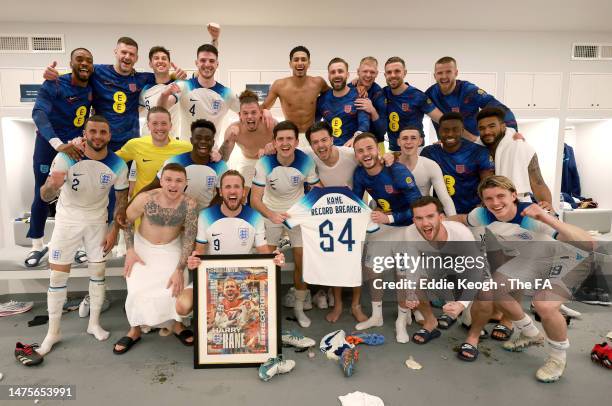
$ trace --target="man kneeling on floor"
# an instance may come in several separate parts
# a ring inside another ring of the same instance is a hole
[[[162,327],[173,329],[175,335],[186,345],[193,345],[193,333],[185,328],[175,310],[176,297],[181,293],[184,287],[184,271],[189,255],[192,251],[196,233],[197,211],[197,202],[184,194],[187,181],[185,169],[180,165],[172,163],[166,165],[162,170],[160,181],[161,188],[142,193],[136,196],[127,209],[128,229],[126,233],[127,252],[124,273],[127,283],[128,294],[125,306],[127,317],[131,327],[128,333],[116,343],[113,350],[114,354],[124,354],[141,338],[141,326]],[[134,223],[140,219],[138,230],[134,232]]]

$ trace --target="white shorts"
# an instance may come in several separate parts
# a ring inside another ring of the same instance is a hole
[[[301,228],[298,226],[289,229],[282,224],[276,224],[272,223],[268,218],[264,218],[264,222],[266,237],[266,239],[269,245],[278,245],[278,242],[282,235],[284,230],[286,230],[288,235],[291,242],[291,247],[303,247],[302,241]]]
[[[245,187],[252,187],[252,181],[255,175],[255,166],[258,160],[254,159],[247,158],[242,155],[240,159],[237,164],[237,169],[240,174],[244,177],[245,181]]]
[[[56,222],[49,246],[49,263],[59,265],[66,265],[71,264],[77,251],[80,247],[84,247],[89,262],[105,262],[103,247],[107,232],[107,224],[63,224]]]

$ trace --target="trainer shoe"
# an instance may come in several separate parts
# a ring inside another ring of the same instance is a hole
[[[328,309],[328,304],[327,295],[324,290],[321,289],[317,291],[317,292],[312,298],[312,299],[316,306],[320,309]]]
[[[586,304],[595,305],[599,304],[599,301],[597,293],[595,290],[587,288],[583,288],[579,290],[574,294],[574,300],[581,302]]]
[[[23,302],[15,301],[11,300],[11,301],[4,303],[0,304],[0,317],[9,316],[26,312],[32,309],[33,305],[33,302]]]
[[[504,343],[503,344],[503,349],[513,352],[521,352],[529,347],[534,346],[543,346],[544,344],[545,338],[542,333],[538,333],[536,336],[530,337],[526,336],[521,332],[520,334],[516,335],[512,338]]]
[[[284,330],[282,333],[281,340],[283,344],[293,346],[299,348],[306,348],[314,346],[317,343],[312,338],[306,337],[299,332],[295,330]]]
[[[37,352],[34,350],[40,346],[35,343],[31,345],[23,344],[17,341],[15,349],[14,354],[17,360],[26,366],[32,366],[37,365],[43,362],[44,358]]]
[[[570,308],[565,305],[561,305],[560,310],[561,314],[568,317],[578,319],[582,319],[582,313],[573,309]]]
[[[260,379],[264,381],[269,381],[274,375],[283,373],[287,373],[291,371],[295,366],[295,361],[291,360],[284,360],[282,355],[280,355],[275,358],[269,358],[265,363],[260,366],[258,374]]]
[[[79,316],[80,318],[84,318],[88,316],[90,308],[89,295],[86,295],[81,302],[79,306]]]
[[[278,240],[277,249],[280,251],[291,248],[291,241],[287,238],[283,238]]]
[[[550,383],[558,381],[562,375],[566,366],[566,362],[555,357],[549,356],[546,360],[543,366],[538,369],[536,373],[536,377],[538,381],[546,383]]]
[[[295,305],[295,288],[291,287],[283,299],[283,306],[289,308],[293,308]],[[310,290],[307,290],[307,292],[304,304],[304,310],[312,310],[312,298]]]
[[[612,304],[609,294],[602,289],[596,289],[597,299],[598,303],[597,304],[604,306],[611,306]]]
[[[353,375],[355,368],[356,363],[358,359],[359,354],[357,350],[353,348],[346,348],[342,353],[339,360],[339,365],[342,370],[345,377],[349,377]]]

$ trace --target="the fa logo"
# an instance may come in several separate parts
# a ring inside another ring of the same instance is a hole
[[[352,106],[350,105],[345,105],[344,108],[344,112],[348,114],[350,114],[352,111]]]
[[[462,174],[466,172],[465,165],[456,165],[456,171],[458,174]]]
[[[248,239],[249,235],[249,229],[244,227],[240,228],[239,229],[239,239],[244,243]]]
[[[212,105],[211,104],[212,109],[215,113],[219,111],[221,106],[221,100],[217,99],[215,100],[213,100]]]
[[[129,86],[128,87],[131,92],[135,92],[139,89],[137,89],[137,85],[134,83],[129,83]]]
[[[51,256],[53,260],[59,260],[61,255],[61,250],[57,249],[54,249],[52,252]]]
[[[301,177],[297,176],[293,175],[295,176],[291,176],[290,181],[291,179],[291,183],[293,186],[297,186],[299,184],[300,178]]]
[[[384,188],[387,193],[392,194],[394,191],[394,189],[392,185],[385,185]]]
[[[211,189],[215,186],[216,180],[216,176],[207,176],[206,181],[207,189]]]
[[[532,236],[528,233],[526,232],[522,232],[524,233],[517,234],[517,237],[522,240],[532,240]]]
[[[45,165],[41,164],[39,168],[40,172],[44,174],[49,173],[49,165]]]
[[[112,178],[110,174],[107,174],[105,173],[100,175],[100,184],[104,186],[110,184]]]
[[[401,107],[402,111],[406,112],[410,111],[410,108],[408,103],[402,103]]]
[[[451,110],[453,112],[458,112],[456,113],[460,112],[460,111],[459,107],[452,107]]]

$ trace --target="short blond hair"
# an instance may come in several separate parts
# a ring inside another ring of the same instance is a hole
[[[482,180],[478,186],[478,194],[481,200],[483,199],[483,191],[487,189],[498,187],[509,191],[512,193],[516,193],[516,188],[512,181],[508,178],[504,176],[494,175],[486,178]]]
[[[365,56],[367,57],[362,58],[359,64],[359,66],[360,66],[365,63],[366,64],[373,64],[377,66],[378,66],[378,62],[376,58],[371,56]]]

